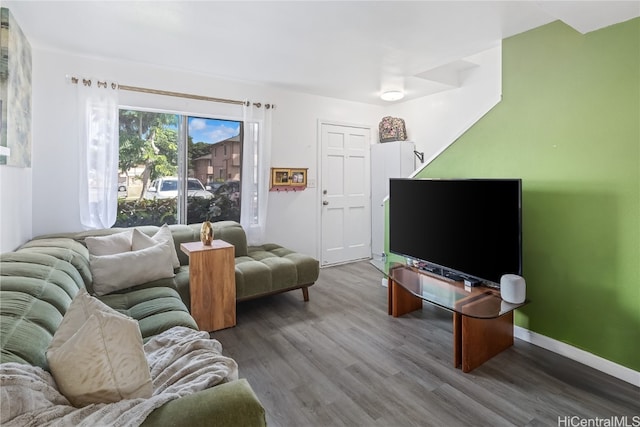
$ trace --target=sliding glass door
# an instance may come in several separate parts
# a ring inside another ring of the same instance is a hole
[[[119,117],[120,141],[119,160],[118,213],[115,227],[145,225],[155,225],[226,220],[240,221],[240,200],[242,153],[242,122],[126,109],[121,109]]]

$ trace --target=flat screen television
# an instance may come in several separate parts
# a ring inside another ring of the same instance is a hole
[[[389,252],[417,261],[419,266],[440,275],[457,279],[474,279],[490,285],[499,285],[501,276],[508,273],[522,275],[521,179],[391,179],[389,201]]]

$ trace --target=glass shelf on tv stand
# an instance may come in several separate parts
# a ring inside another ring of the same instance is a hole
[[[494,319],[509,313],[527,304],[528,300],[520,304],[513,304],[502,300],[499,290],[482,285],[473,287],[465,286],[463,282],[458,282],[400,263],[382,258],[370,262],[390,280],[389,286],[394,282],[415,296],[428,303],[468,317],[483,319]],[[389,310],[391,315],[392,309],[390,305]]]

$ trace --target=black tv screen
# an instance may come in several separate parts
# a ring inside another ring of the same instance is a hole
[[[522,275],[521,179],[391,179],[389,201],[389,248],[392,253],[424,262],[437,268],[446,276],[449,271],[464,278],[472,278],[486,282],[499,283],[501,275],[509,273]]]

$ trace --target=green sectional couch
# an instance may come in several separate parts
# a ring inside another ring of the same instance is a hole
[[[93,294],[93,282],[89,253],[84,240],[90,236],[104,236],[124,231],[127,229],[104,229],[81,232],[40,236],[26,243],[16,251],[0,254],[0,363],[13,362],[41,367],[48,371],[46,352],[51,340],[74,296],[82,288]],[[144,342],[175,326],[198,329],[188,310],[190,306],[188,257],[180,249],[180,244],[199,240],[200,224],[169,226],[180,264],[174,271],[176,277],[157,280],[96,297],[110,307],[137,320]],[[304,300],[308,301],[308,287],[314,283],[319,273],[319,261],[274,244],[268,244],[257,247],[248,247],[245,233],[240,224],[230,221],[213,223],[215,239],[221,239],[235,245],[235,274],[237,300],[244,300],[295,289],[302,289]],[[196,426],[266,426],[264,409],[246,380],[240,379],[217,385],[211,388],[173,400],[154,410],[142,425],[173,426],[183,425]],[[152,237],[160,227],[146,226],[137,229]]]
[[[12,362],[38,366],[48,371],[46,351],[66,311],[76,293],[83,288],[91,289],[92,280],[87,248],[78,241],[64,237],[49,237],[30,241],[14,252],[0,254],[0,363]],[[240,379],[221,384],[171,401],[156,409],[147,417],[143,425],[156,426],[266,426],[264,409],[246,380]],[[115,309],[137,320],[144,341],[175,326],[198,329],[181,298],[173,279],[162,279],[100,297],[101,301]]]
[[[246,233],[240,224],[234,221],[213,222],[214,239],[221,239],[235,246],[235,265],[236,299],[242,301],[277,293],[300,289],[302,290],[304,300],[308,302],[308,287],[314,284],[319,275],[319,261],[310,256],[292,251],[277,244],[269,243],[258,246],[248,246]],[[190,308],[188,256],[180,250],[180,244],[199,240],[201,223],[186,225],[169,225],[174,241],[181,267],[176,270],[175,285],[185,305]],[[69,238],[83,243],[85,238],[91,236],[104,236],[124,231],[127,228],[113,228],[73,233],[68,233],[40,236],[26,245],[42,245],[37,241],[61,238]],[[141,226],[136,228],[150,236],[159,231],[157,226]]]

